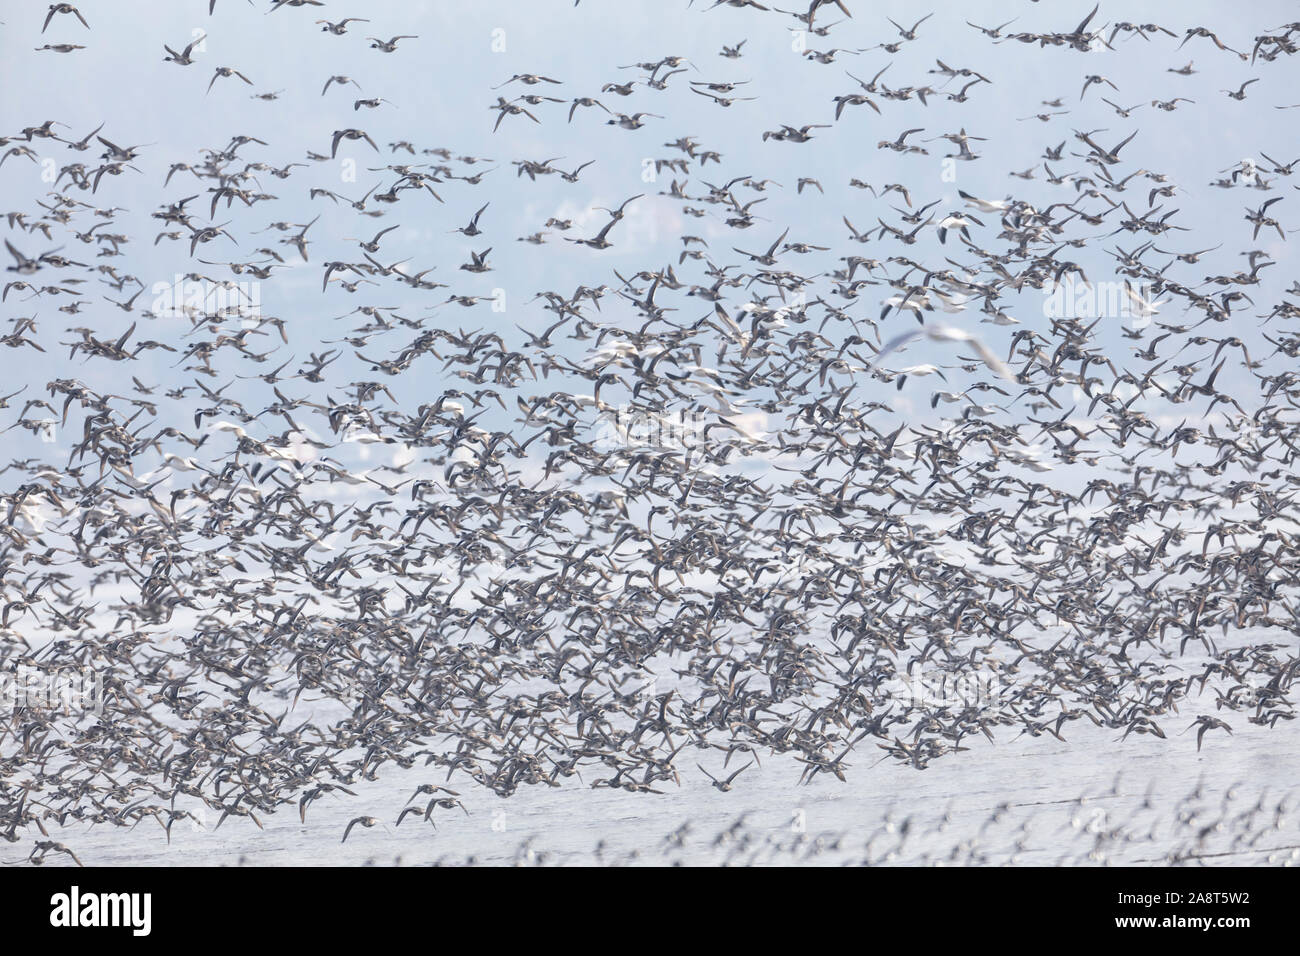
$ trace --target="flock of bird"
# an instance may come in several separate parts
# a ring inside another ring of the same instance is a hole
[[[1050,804],[1001,801],[977,811],[961,811],[950,801],[933,806],[890,807],[881,815],[850,830],[812,826],[797,814],[780,826],[746,811],[711,831],[688,819],[665,834],[628,841],[599,839],[589,852],[559,848],[542,833],[530,834],[499,859],[476,854],[439,854],[427,862],[436,866],[515,865],[693,866],[820,865],[883,866],[975,866],[1024,865],[1091,866],[1149,864],[1192,866],[1224,861],[1279,866],[1300,866],[1300,845],[1295,842],[1294,798],[1231,783],[1217,796],[1208,793],[1204,780],[1172,800],[1151,790],[1120,807],[1122,774],[1105,790]],[[410,861],[409,853],[392,860],[396,866]]]
[[[787,13],[749,0],[724,0],[677,14],[731,30],[808,37],[785,77],[743,76],[751,39],[722,45],[713,64],[656,53],[633,65],[609,55],[610,82],[595,90],[508,67],[482,96],[483,136],[644,136],[670,186],[635,178],[617,205],[543,219],[525,236],[502,235],[497,210],[582,195],[585,161],[480,158],[453,147],[380,135],[388,57],[427,57],[428,34],[403,33],[399,16],[327,19],[322,0],[208,3],[209,32],[158,46],[157,82],[196,72],[195,102],[235,89],[270,110],[284,92],[257,87],[255,63],[216,67],[202,49],[243,16],[299,17],[304,44],[371,31],[348,74],[300,77],[322,107],[311,143],[235,133],[174,163],[131,141],[148,118],[109,118],[88,132],[44,116],[21,116],[0,139],[0,186],[8,200],[0,426],[29,452],[0,468],[0,668],[91,672],[103,683],[103,711],[26,705],[6,714],[0,738],[0,835],[44,859],[76,824],[173,827],[198,800],[218,819],[309,811],[394,767],[424,769],[428,779],[392,817],[404,827],[434,826],[462,812],[461,790],[574,785],[662,795],[696,772],[720,791],[744,790],[753,766],[782,754],[794,781],[865,774],[882,758],[916,766],[1015,737],[1194,740],[1200,750],[1293,720],[1297,657],[1300,280],[1284,288],[1295,142],[1282,111],[1257,160],[1208,135],[1198,140],[1210,198],[1233,193],[1237,217],[1195,215],[1208,190],[1156,168],[1154,137],[1123,123],[1140,107],[1194,119],[1209,93],[1160,99],[1195,72],[1251,71],[1216,110],[1283,109],[1300,21],[1259,32],[1109,20],[1098,5],[1063,32],[1044,29],[1058,10],[1025,6],[1041,33],[948,20],[963,40],[908,86],[897,58],[941,26],[928,15],[907,26],[838,0]],[[1005,122],[1047,141],[1011,174],[1054,202],[975,190],[993,145],[974,122],[938,136],[926,120],[938,102],[1010,109]],[[501,311],[480,281],[503,242],[532,255],[525,281],[545,286],[554,259],[590,278]],[[50,4],[26,82],[95,44],[96,7]],[[816,121],[787,126],[762,110],[765,88],[853,61],[840,96],[808,106]],[[822,142],[915,170],[901,183],[864,182],[839,158],[784,184],[756,174]],[[672,124],[674,101],[753,128],[750,153],[727,156]],[[166,312],[130,263],[137,244],[167,253],[197,295]],[[333,321],[296,324],[266,307],[272,289],[309,270],[320,278],[285,294],[359,303]],[[396,259],[390,250],[413,221],[471,241],[465,262]],[[997,68],[1004,43],[1034,46],[1062,87],[1028,93]],[[113,194],[128,180],[155,184],[154,231],[128,231]],[[1149,62],[1156,99],[1124,90],[1090,65],[1107,56]],[[778,220],[779,200],[818,208],[825,229],[812,236]],[[668,209],[681,231],[649,239],[628,229],[651,209]],[[377,175],[364,195],[340,187],[336,164],[349,158]],[[307,202],[351,223],[344,235],[282,210]],[[963,188],[943,182],[928,145],[942,140]],[[1119,316],[1068,307],[1113,288]],[[1062,115],[1102,109],[1111,129],[1075,129]],[[624,274],[601,259],[630,245],[643,265]],[[382,820],[363,815],[338,836],[353,841]],[[1070,292],[1060,315],[1042,304]]]

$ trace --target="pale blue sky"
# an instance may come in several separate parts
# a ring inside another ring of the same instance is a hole
[[[829,272],[843,255],[905,252],[942,267],[944,256],[971,263],[958,246],[847,243],[842,214],[860,228],[896,219],[897,194],[880,199],[847,187],[848,178],[908,184],[917,205],[939,199],[935,213],[962,208],[955,189],[997,198],[1013,193],[1039,207],[1074,200],[1074,188],[1042,182],[1041,153],[1078,130],[1098,129],[1106,145],[1140,129],[1116,170],[1159,169],[1181,190],[1164,204],[1190,232],[1163,236],[1156,244],[1180,250],[1226,243],[1220,252],[1170,271],[1188,285],[1246,266],[1240,249],[1264,248],[1279,260],[1252,295],[1261,306],[1276,300],[1295,272],[1277,234],[1251,243],[1243,209],[1291,191],[1218,190],[1207,187],[1218,171],[1261,150],[1284,162],[1293,158],[1295,113],[1272,109],[1297,100],[1286,59],[1252,66],[1198,38],[1176,51],[1178,40],[1119,37],[1115,50],[1086,54],[1012,42],[994,44],[962,21],[993,25],[1018,16],[1010,30],[1068,31],[1089,11],[1090,3],[943,3],[896,56],[874,49],[824,65],[803,60],[792,48],[793,17],[725,7],[625,0],[446,3],[371,0],[265,12],[267,5],[221,0],[209,18],[206,0],[81,0],[91,31],[61,15],[40,35],[46,4],[6,2],[0,44],[7,73],[0,100],[7,132],[55,118],[76,139],[106,120],[103,135],[121,145],[144,144],[137,166],[81,200],[129,208],[111,228],[134,239],[116,264],[151,285],[192,269],[221,277],[226,271],[191,260],[187,242],[150,245],[159,225],[147,217],[161,202],[200,192],[192,208],[207,221],[207,186],[182,171],[161,188],[169,162],[197,161],[201,147],[221,148],[237,133],[267,140],[241,148],[240,158],[280,165],[329,151],[332,130],[360,126],[384,149],[382,158],[363,143],[343,142],[338,156],[363,166],[358,183],[341,182],[339,163],[312,163],[284,182],[263,174],[261,187],[278,201],[217,210],[240,244],[219,240],[199,249],[206,260],[238,260],[279,233],[249,234],[274,220],[319,221],[311,232],[311,264],[279,273],[262,287],[262,309],[303,328],[273,359],[305,356],[350,326],[329,320],[361,304],[396,306],[412,316],[447,296],[387,284],[350,296],[334,286],[321,296],[321,262],[361,256],[349,238],[400,223],[383,242],[382,261],[405,259],[462,295],[506,289],[507,312],[447,306],[437,314],[457,326],[493,328],[520,342],[514,323],[535,329],[550,316],[527,302],[537,291],[616,282],[614,274],[676,263],[683,231],[706,237],[718,262],[743,262],[729,247],[765,247],[788,226],[788,239],[833,246],[830,252],[781,260],[806,274]],[[643,160],[681,156],[663,144],[686,135],[723,154],[723,164],[690,171],[689,193],[743,174],[779,181],[755,209],[765,220],[743,234],[721,225],[715,206],[706,220],[683,219],[677,202],[655,196],[674,177],[642,182]],[[481,186],[449,181],[437,187],[446,205],[412,192],[376,221],[324,200],[308,201],[308,188],[318,185],[354,197],[393,177],[363,167],[415,160],[385,145],[400,139],[493,159]],[[832,96],[857,90],[845,69],[865,78],[892,63],[882,82],[894,87],[944,84],[931,70],[937,57],[988,76],[966,103],[878,101],[883,117],[858,106],[808,144],[762,142],[762,130],[833,120]],[[1093,23],[1156,21],[1176,32],[1207,23],[1238,49],[1295,14],[1287,2],[1251,3],[1225,18],[1222,4],[1109,2]],[[635,132],[607,126],[604,112],[586,108],[566,123],[567,103],[535,107],[542,124],[510,116],[493,135],[495,86],[522,71],[562,79],[527,91],[562,97],[597,96],[612,110],[663,114]],[[888,16],[908,26],[930,8],[858,1],[829,37],[808,37],[809,46],[858,49],[897,38]],[[571,234],[591,235],[605,219],[591,207],[615,204],[638,192],[648,192],[613,233],[616,248],[600,253],[553,238],[541,248],[516,241],[557,214],[584,220]],[[960,129],[985,138],[977,162],[956,164],[957,182],[943,180],[945,141],[929,143],[930,156],[900,156],[875,146],[916,125],[926,138]],[[59,315],[54,300],[4,303],[6,316],[40,313],[42,325],[124,330],[132,319],[90,292],[96,304],[74,317]],[[687,56],[694,67],[660,91],[640,87],[630,98],[600,93],[600,85],[641,75],[620,66],[670,55]],[[0,170],[0,211],[28,210],[47,189],[31,161],[11,156]],[[578,183],[518,178],[510,161],[557,157],[565,170],[594,159]],[[1115,278],[1105,250],[1139,243],[1123,234],[1070,252],[1094,280]],[[749,81],[737,94],[758,97],[724,110],[686,88],[690,79]],[[162,43],[180,47],[205,30],[206,48],[190,68],[164,63]],[[150,381],[171,382],[173,357],[153,351],[129,370]],[[124,370],[78,359],[75,368],[54,370],[105,387]],[[1031,328],[1042,322],[1040,293],[1030,292],[1005,306]],[[491,247],[493,272],[476,276],[457,270],[470,250]],[[1018,121],[1055,96],[1072,112],[1046,123]],[[74,153],[57,143],[36,141],[41,156],[92,163],[99,152]],[[342,37],[321,32],[313,20],[365,15]],[[367,38],[417,33],[392,55],[370,49]],[[433,387],[427,375],[390,382],[403,400]],[[490,198],[480,237],[451,234]],[[887,286],[849,306],[853,313],[876,317]],[[205,95],[214,66],[234,66],[256,85],[223,78]],[[320,87],[333,72],[352,75],[365,91],[335,86],[323,97]],[[1080,104],[1083,76],[1103,73],[1121,89],[1091,89]],[[1000,249],[994,216],[972,236],[984,248]],[[1145,210],[1149,182],[1139,177],[1122,197]],[[29,255],[46,249],[43,237],[9,233]],[[1171,114],[1151,109],[1150,99],[1195,99]],[[818,177],[827,194],[793,192],[799,176]],[[1125,106],[1144,104],[1126,121],[1100,102],[1103,95]],[[68,55],[32,50],[57,41],[89,47]],[[1242,103],[1219,91],[1259,76]],[[377,111],[352,109],[360,95],[392,100]],[[723,59],[719,49],[747,38],[742,60]],[[1002,352],[1011,331],[985,325],[989,340]],[[704,281],[699,264],[688,262],[677,271],[685,281]],[[58,236],[71,259],[95,248]],[[1092,169],[1067,153],[1056,173]],[[604,319],[633,314],[607,296]],[[1024,183],[1007,173],[1036,165],[1039,179]],[[285,90],[274,103],[250,99],[251,92]],[[1191,60],[1199,72],[1186,78],[1167,71]],[[1101,340],[1128,355],[1116,331]],[[373,349],[384,355],[399,344],[391,336]],[[905,328],[910,317],[893,315],[886,328]],[[832,7],[817,22],[842,20]],[[1274,210],[1289,225],[1289,202]]]

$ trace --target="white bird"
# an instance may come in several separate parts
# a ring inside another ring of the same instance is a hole
[[[189,471],[202,470],[207,471],[197,461],[194,457],[182,457],[172,453],[164,453],[163,458],[164,466],[181,471]]]
[[[932,289],[931,294],[945,312],[954,313],[965,311],[969,297],[960,293],[948,294],[936,289]]]
[[[969,204],[982,211],[988,213],[1006,211],[1010,205],[1010,200],[985,200],[971,195],[959,189],[958,194]]]
[[[219,421],[210,426],[212,431],[226,431],[234,433],[239,438],[246,438],[248,433],[240,426],[234,423],[226,421]]]
[[[1170,300],[1148,299],[1135,290],[1130,283],[1125,282],[1125,293],[1131,303],[1138,317],[1148,317],[1156,314],[1161,306],[1165,304]]]
[[[999,376],[1009,380],[1015,380],[1014,372],[1001,360],[976,336],[958,327],[932,323],[899,335],[887,342],[874,358],[873,363],[877,365],[883,357],[903,347],[911,342],[923,337],[935,342],[952,343],[968,343],[973,347],[981,361]],[[911,369],[907,374],[922,374]]]

